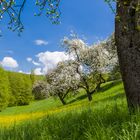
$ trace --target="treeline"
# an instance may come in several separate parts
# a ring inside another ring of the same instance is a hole
[[[33,95],[32,94],[32,86],[36,79],[42,79],[42,77],[39,77],[32,74],[26,74],[14,72],[10,72],[5,70],[1,67],[0,68],[0,111],[1,111],[8,106],[16,106],[27,105],[31,102],[30,101],[34,99]]]

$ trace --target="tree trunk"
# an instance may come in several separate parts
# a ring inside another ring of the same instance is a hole
[[[66,105],[66,103],[61,95],[58,94],[58,96],[63,105]]]
[[[101,83],[98,83],[97,88],[96,86],[96,91],[99,91],[101,88]]]
[[[127,99],[129,109],[138,109],[140,106],[140,0],[118,0],[117,5],[117,12],[115,26],[115,38],[119,60],[121,72]]]
[[[87,92],[87,96],[89,101],[92,101],[92,96],[90,92],[88,90]]]
[[[105,83],[105,79],[103,78],[102,74],[99,74],[99,83],[97,85],[96,89],[97,91],[101,89],[101,84],[104,83]]]

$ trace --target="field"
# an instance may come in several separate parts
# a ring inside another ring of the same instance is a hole
[[[63,106],[57,99],[50,98],[45,100],[34,102],[27,106],[17,107],[10,107],[6,109],[0,113],[0,140],[118,140],[136,140],[140,139],[140,129],[139,125],[140,119],[139,114],[130,116],[127,110],[127,105],[122,82],[120,80],[114,81],[106,83],[102,85],[101,90],[93,95],[93,102],[88,102],[87,98],[84,91],[74,97],[67,98],[67,105]]]

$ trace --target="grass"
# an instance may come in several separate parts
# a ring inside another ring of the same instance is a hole
[[[93,95],[93,101],[89,103],[85,95],[84,91],[74,97],[66,99],[68,104],[66,106],[62,106],[60,102],[51,98],[47,100],[37,101],[39,102],[33,102],[31,105],[22,107],[14,107],[8,108],[4,111],[0,113],[0,121],[1,125],[0,132],[0,140],[139,140],[140,138],[140,114],[132,115],[130,116],[127,110],[126,100],[123,88],[123,85],[121,81],[116,81],[114,82],[110,82],[103,84],[101,90],[97,93]],[[5,121],[7,117],[13,121]]]

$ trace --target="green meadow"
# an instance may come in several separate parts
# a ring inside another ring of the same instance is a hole
[[[18,107],[9,107],[4,110],[0,113],[0,121],[1,125],[0,132],[0,139],[3,140],[132,140],[137,140],[140,138],[139,127],[140,119],[139,114],[131,115],[128,113],[125,95],[122,82],[119,80],[113,81],[102,84],[100,91],[93,95],[93,101],[89,102],[84,92],[82,89],[80,93],[73,97],[67,97],[67,105],[62,106],[59,100],[53,98],[45,99],[46,100],[32,102],[30,105]],[[8,117],[9,121],[6,120]]]

